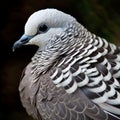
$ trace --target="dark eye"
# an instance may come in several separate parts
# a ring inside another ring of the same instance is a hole
[[[40,33],[41,32],[45,32],[49,29],[48,28],[45,24],[41,25],[40,25],[38,29]]]

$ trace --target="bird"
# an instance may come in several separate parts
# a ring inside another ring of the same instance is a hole
[[[120,47],[114,44],[109,42],[105,39],[96,35],[90,31],[81,24],[72,16],[59,10],[52,8],[45,8],[47,9],[42,9],[35,12],[29,17],[25,25],[24,33],[20,39],[13,44],[13,50],[17,49],[24,45],[34,45],[38,46],[38,49],[32,58],[30,63],[26,67],[23,72],[20,83],[19,87],[19,91],[22,104],[25,109],[26,109],[27,113],[37,120],[114,120],[120,120]]]

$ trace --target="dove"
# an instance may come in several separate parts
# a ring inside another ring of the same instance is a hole
[[[26,67],[23,73],[22,78],[20,82],[19,89],[21,101],[24,107],[29,115],[33,116],[34,119],[41,120],[100,120],[112,120],[110,119],[119,120],[120,118],[120,47],[112,43],[109,43],[107,40],[92,33],[88,30],[73,17],[68,14],[53,8],[46,9],[40,10],[31,15],[28,19],[25,25],[24,32],[23,36],[19,40],[15,42],[13,46],[13,51],[20,47],[24,45],[35,45],[39,47],[35,54],[31,59],[31,61]]]

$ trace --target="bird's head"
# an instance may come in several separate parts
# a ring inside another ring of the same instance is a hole
[[[40,47],[41,49],[45,47],[51,41],[54,43],[56,41],[52,41],[56,39],[52,39],[57,36],[58,37],[65,34],[65,30],[69,27],[71,27],[70,24],[77,22],[76,19],[69,15],[58,10],[54,9],[43,9],[45,10],[40,10],[32,14],[29,18],[25,25],[25,30],[23,35],[19,40],[15,42],[13,46],[13,50],[22,46],[22,45],[26,45],[28,44],[32,45],[36,45]]]

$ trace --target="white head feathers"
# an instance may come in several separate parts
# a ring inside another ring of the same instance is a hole
[[[25,34],[28,35],[35,35],[37,31],[38,26],[41,24],[47,24],[49,28],[50,27],[55,27],[53,28],[58,27],[64,27],[64,26],[66,23],[75,21],[75,18],[74,18],[68,14],[62,12],[56,9],[42,9],[44,10],[40,10],[32,14],[29,18],[25,26]]]

